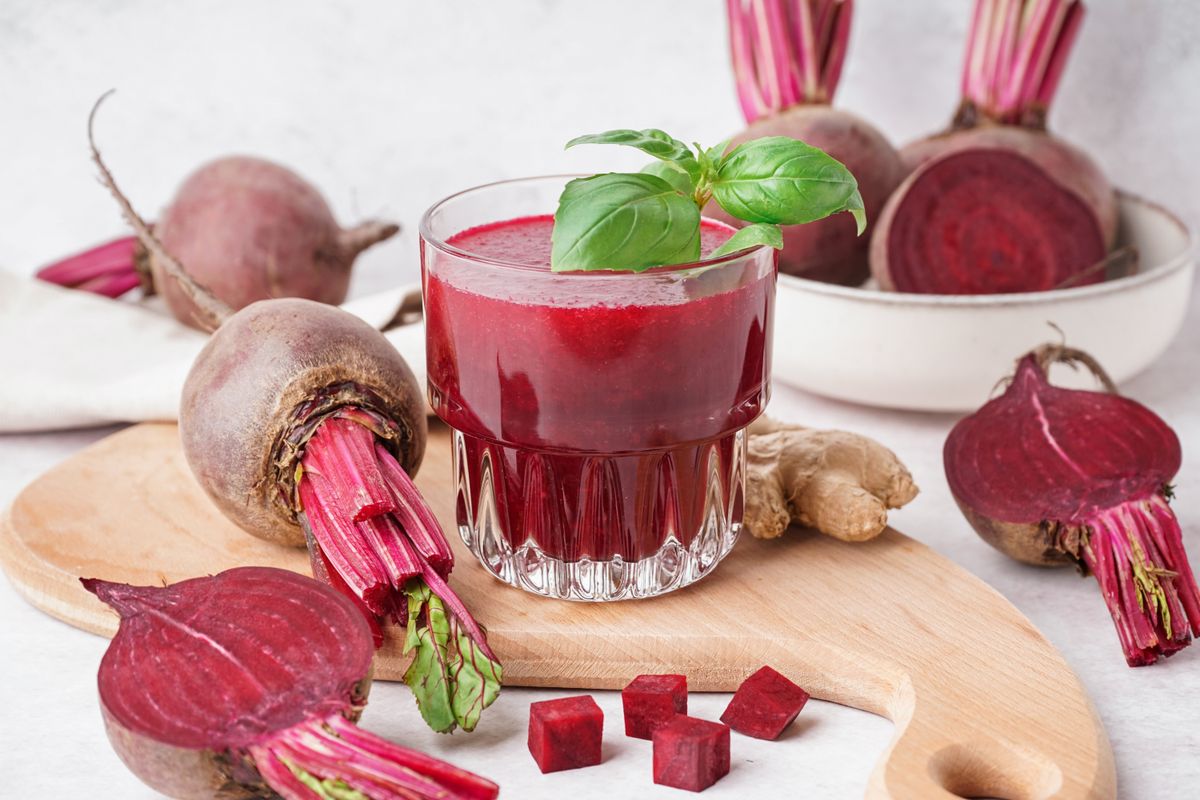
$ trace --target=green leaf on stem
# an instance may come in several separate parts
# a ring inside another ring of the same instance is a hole
[[[554,271],[614,269],[640,271],[656,266],[685,263],[697,260],[700,254],[700,210],[693,199],[682,194],[660,177],[643,173],[609,173],[570,181],[560,196],[552,237],[551,266]]]
[[[866,223],[862,200],[854,177],[844,165],[821,150],[789,137],[777,136],[757,139],[743,143],[725,155],[718,166],[712,185],[713,196],[721,207],[735,217],[751,222],[777,224],[798,224],[812,222],[843,211],[852,213],[861,235]]]
[[[669,184],[677,191],[682,194],[690,196],[695,190],[691,177],[686,172],[671,162],[654,161],[642,168],[641,173],[652,175],[660,178]]]
[[[408,623],[404,652],[413,654],[413,659],[403,678],[412,690],[423,718],[432,730],[449,733],[457,726],[468,732],[475,728],[483,710],[491,704],[499,694],[502,671],[500,664],[488,658],[476,643],[459,626],[453,616],[448,614],[442,600],[420,579],[409,582],[405,590],[408,596]]]
[[[586,135],[574,138],[565,145],[567,149],[580,144],[618,144],[634,147],[667,163],[673,164],[684,171],[694,185],[700,177],[700,167],[695,155],[687,145],[658,129],[635,130],[631,129],[616,129],[597,134]]]
[[[719,247],[710,254],[708,258],[716,258],[751,248],[765,245],[777,249],[782,249],[784,244],[781,228],[777,225],[764,223],[754,223],[738,230]]]

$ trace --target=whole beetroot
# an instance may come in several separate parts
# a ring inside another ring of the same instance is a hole
[[[345,300],[354,261],[363,250],[394,235],[400,229],[395,224],[371,220],[347,229],[340,228],[320,192],[293,171],[269,161],[249,156],[228,156],[204,164],[184,181],[154,227],[156,236],[175,257],[186,263],[192,278],[235,311],[261,299],[297,297],[338,305]],[[37,275],[43,280],[115,297],[141,285],[146,294],[161,293],[175,318],[193,327],[201,327],[192,298],[171,279],[161,260],[132,236],[94,248],[41,269]]]
[[[410,478],[424,455],[427,426],[420,390],[405,361],[380,332],[338,307],[296,298],[259,301],[235,312],[197,283],[130,206],[92,143],[92,154],[104,180],[142,243],[193,306],[196,321],[214,332],[195,361],[184,385],[179,424],[185,456],[198,482],[222,512],[249,533],[281,544],[308,545],[313,573],[351,598],[369,622],[377,647],[384,641],[380,624],[388,619],[405,628],[404,650],[415,656],[405,676],[427,723],[437,731],[472,730],[499,692],[502,668],[482,629],[447,582],[454,559],[441,527]]]
[[[853,5],[851,0],[727,0],[732,58],[740,102],[749,127],[731,139],[730,147],[765,136],[787,136],[817,147],[845,165],[857,180],[867,218],[874,220],[905,173],[897,152],[878,129],[857,116],[831,107],[847,49]],[[784,247],[779,256],[780,270],[787,274],[843,285],[857,285],[867,278],[869,237],[859,237],[853,220],[839,215],[806,224],[783,227]],[[740,224],[712,202],[705,212],[732,224]]]

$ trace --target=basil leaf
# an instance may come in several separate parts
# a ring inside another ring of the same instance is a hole
[[[570,181],[560,196],[552,237],[551,266],[554,271],[610,269],[640,271],[656,266],[684,263],[698,259],[700,254],[700,210],[694,201],[680,193],[662,178],[642,173],[609,173]]]
[[[687,173],[693,184],[700,178],[700,166],[691,149],[682,142],[657,129],[634,130],[630,129],[616,129],[597,134],[584,135],[570,140],[566,145],[567,149],[580,144],[619,144],[634,147],[663,161],[677,164]]]
[[[673,162],[659,161],[654,161],[644,167],[640,173],[653,175],[662,179],[672,186],[676,191],[689,196],[694,192],[695,188],[691,178],[686,171]]]
[[[865,228],[865,215],[856,180],[843,164],[822,151],[790,137],[777,136],[757,139],[743,143],[724,156],[718,167],[712,186],[713,195],[720,206],[733,216],[751,222],[779,224],[799,224],[815,221],[846,210],[855,217],[860,235]]]
[[[777,249],[783,249],[783,238],[781,229],[778,225],[762,223],[757,223],[742,228],[737,231],[719,247],[710,254],[707,258],[716,258],[747,249],[764,245]]]

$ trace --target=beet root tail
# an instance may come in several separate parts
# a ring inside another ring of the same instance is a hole
[[[1127,502],[1101,512],[1087,523],[1087,531],[1081,543],[1079,556],[1089,571],[1096,577],[1113,620],[1128,664],[1133,667],[1149,665],[1186,647],[1194,636],[1200,636],[1200,591],[1184,550],[1180,525],[1162,493],[1147,499]]]

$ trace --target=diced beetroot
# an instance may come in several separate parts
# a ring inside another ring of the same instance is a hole
[[[623,689],[622,694],[626,736],[650,740],[655,730],[671,720],[675,714],[687,714],[687,685],[685,675],[640,675]]]
[[[528,746],[541,771],[545,773],[597,765],[601,762],[601,749],[603,722],[603,713],[590,694],[554,700],[531,703],[528,739]]]
[[[730,772],[730,729],[726,725],[683,715],[677,715],[653,733],[653,779],[654,783],[697,792],[702,791]]]
[[[721,718],[728,726],[742,734],[756,738],[772,740],[777,739],[798,715],[810,697],[806,691],[769,666],[764,666],[744,681],[739,687]]]

